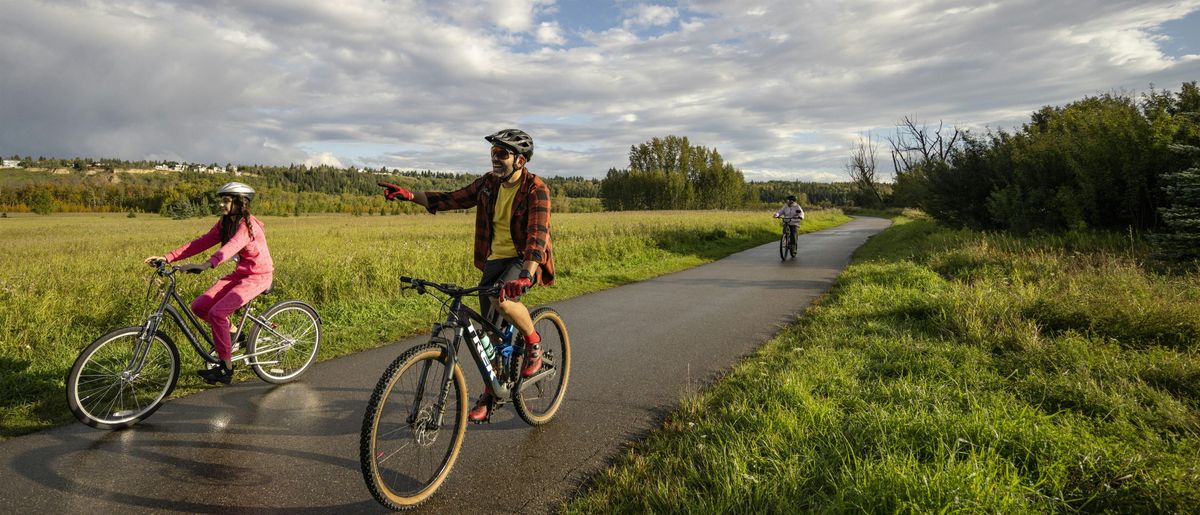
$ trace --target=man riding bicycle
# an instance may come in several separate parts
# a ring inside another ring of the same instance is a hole
[[[474,252],[474,265],[482,271],[481,287],[503,282],[499,297],[480,296],[481,313],[492,317],[492,306],[519,331],[525,345],[526,363],[521,372],[522,377],[531,377],[541,368],[540,336],[534,329],[528,308],[519,301],[520,297],[535,284],[551,285],[555,276],[550,233],[550,191],[542,180],[527,170],[525,165],[533,156],[533,141],[527,133],[517,129],[505,129],[484,138],[491,144],[491,171],[463,188],[452,192],[413,192],[394,184],[380,183],[388,200],[408,200],[423,206],[430,212],[477,207]],[[489,421],[495,400],[490,385],[485,385],[485,390],[467,417],[473,422]]]
[[[796,251],[796,244],[797,228],[805,216],[804,211],[796,201],[796,195],[790,195],[786,197],[787,202],[774,214],[774,218],[783,218],[784,225],[789,234],[791,243],[789,251]]]

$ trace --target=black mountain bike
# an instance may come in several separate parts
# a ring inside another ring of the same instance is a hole
[[[789,229],[789,222],[796,220],[798,218],[788,218],[786,217],[781,219],[782,223],[782,233],[780,241],[779,249],[781,260],[786,261],[790,255],[793,260],[796,256],[797,250],[797,242],[794,235],[795,231]],[[798,227],[795,229],[798,231]]]
[[[566,325],[556,311],[546,306],[530,312],[536,331],[540,334],[543,365],[532,377],[522,378],[520,372],[525,357],[523,339],[512,337],[514,327],[504,322],[499,327],[461,302],[464,297],[479,294],[494,296],[501,290],[498,286],[465,288],[405,277],[400,279],[421,294],[430,294],[442,302],[447,314],[444,322],[434,324],[429,342],[412,347],[395,359],[382,375],[369,401],[360,435],[360,462],[367,487],[378,502],[392,509],[411,509],[429,498],[449,475],[464,441],[469,406],[465,379],[459,361],[459,345],[464,341],[483,378],[489,382],[496,398],[493,414],[509,398],[523,421],[535,426],[549,422],[560,408],[568,383],[571,359],[570,346]],[[435,291],[447,296],[438,299]]]
[[[176,344],[161,328],[166,313],[210,368],[219,363],[208,330],[199,322],[176,290],[176,272],[181,268],[158,261],[155,273],[167,281],[151,281],[147,297],[157,284],[161,291],[158,306],[141,325],[115,329],[97,339],[81,352],[67,376],[67,398],[70,409],[82,423],[101,429],[121,429],[131,426],[155,412],[174,389],[180,372],[180,357]],[[300,300],[285,300],[273,304],[260,315],[253,313],[254,300],[242,309],[236,333],[232,360],[251,366],[256,375],[268,383],[286,383],[301,375],[314,360],[320,344],[321,320],[314,308]],[[208,345],[203,347],[196,334]]]

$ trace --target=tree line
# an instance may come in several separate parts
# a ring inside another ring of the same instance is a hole
[[[387,203],[379,194],[378,181],[394,182],[414,190],[441,191],[457,189],[476,179],[479,175],[428,171],[399,171],[295,165],[286,166],[182,165],[174,162],[15,157],[26,169],[0,171],[0,211],[156,213],[177,218],[216,214],[217,199],[214,192],[219,185],[234,180],[248,183],[260,192],[252,209],[262,215],[297,215],[309,213],[345,213],[359,215],[386,215],[423,212],[419,207],[405,203]],[[665,136],[631,147],[629,168],[611,169],[605,179],[542,176],[552,193],[556,212],[582,212],[633,209],[711,209],[756,208],[781,204],[788,195],[797,195],[802,205],[841,206],[853,203],[853,184],[791,181],[745,182],[743,175],[716,150],[691,144],[687,137]],[[184,171],[150,172],[155,167],[177,167]]]
[[[359,215],[386,215],[423,212],[423,208],[406,203],[387,202],[381,197],[377,181],[394,182],[414,190],[437,191],[457,189],[475,180],[480,175],[427,171],[395,171],[298,165],[222,167],[231,172],[151,172],[151,168],[164,162],[39,158],[19,158],[29,169],[0,170],[0,210],[18,212],[111,212],[154,213],[180,218],[211,215],[217,212],[216,188],[228,181],[246,182],[260,192],[252,208],[256,213],[266,215],[296,215],[310,213],[343,213]],[[598,198],[600,180],[577,177],[548,177],[559,211],[593,211],[601,209]]]
[[[944,127],[931,128],[905,117],[888,141],[896,173],[894,187],[888,195],[877,195],[878,203],[920,208],[946,225],[988,230],[1005,230],[1020,234],[1091,229],[1157,233],[1155,239],[1178,243],[1168,253],[1179,256],[1200,254],[1200,137],[1200,90],[1195,82],[1184,83],[1179,91],[1153,90],[1136,98],[1125,94],[1092,95],[1062,106],[1046,106],[1033,113],[1029,121],[1016,130],[989,130],[979,133]],[[866,137],[847,163],[860,197],[870,198],[872,159],[862,159],[862,152],[873,153]]]

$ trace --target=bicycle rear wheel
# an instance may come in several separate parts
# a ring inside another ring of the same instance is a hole
[[[439,487],[449,474],[459,453],[464,438],[468,412],[466,383],[461,368],[454,362],[441,423],[437,426],[440,383],[450,365],[444,347],[433,343],[428,343],[408,350],[391,364],[380,379],[368,404],[360,436],[360,462],[367,487],[378,502],[392,509],[412,508],[427,500]]]
[[[531,314],[535,330],[541,336],[542,368],[530,378],[521,379],[516,385],[512,400],[518,414],[524,421],[535,426],[547,423],[554,417],[561,405],[569,382],[571,359],[570,342],[566,326],[558,313],[548,306],[534,310]]]
[[[299,300],[288,300],[274,304],[263,313],[262,318],[268,322],[270,329],[254,323],[247,338],[247,353],[251,355],[263,349],[269,352],[249,358],[256,376],[267,382],[277,384],[289,382],[303,373],[314,361],[320,345],[321,331],[320,319],[314,308]]]
[[[149,416],[161,406],[176,384],[180,363],[177,349],[165,334],[157,333],[147,343],[140,340],[141,327],[127,327],[112,331],[94,341],[79,355],[68,375],[66,392],[69,407],[76,418],[87,425],[102,429],[120,429],[128,427]]]

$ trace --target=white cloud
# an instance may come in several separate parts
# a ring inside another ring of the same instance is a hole
[[[487,169],[484,135],[517,124],[532,134],[540,151],[531,165],[539,174],[602,176],[608,168],[625,166],[629,146],[667,134],[688,136],[693,143],[715,148],[750,177],[839,177],[850,146],[843,135],[888,129],[901,117],[973,127],[1021,124],[1037,108],[1114,90],[1177,89],[1181,81],[1200,79],[1200,57],[1169,55],[1157,27],[1200,9],[1200,1],[1113,0],[964,2],[959,1],[800,3],[789,0],[763,0],[750,8],[735,0],[688,0],[670,5],[615,3],[611,27],[589,31],[564,21],[552,0],[425,0],[208,4],[180,0],[67,3],[0,1],[7,25],[0,35],[0,154],[141,158],[167,155],[198,162],[282,164],[334,160],[345,164],[467,171]]]
[[[541,22],[536,31],[536,40],[540,43],[546,45],[552,45],[559,46],[564,45],[566,41],[561,28],[558,23],[552,22]]]
[[[636,28],[643,27],[664,26],[670,24],[678,15],[677,9],[670,7],[659,5],[640,4],[626,10],[626,14],[627,18],[623,21],[625,28]]]
[[[305,159],[304,164],[309,167],[315,167],[325,165],[336,167],[345,167],[341,160],[340,160],[330,152],[323,152],[314,154]]]
[[[554,0],[490,0],[488,1],[480,2],[491,21],[497,26],[511,32],[527,32],[533,28],[535,16],[540,9],[553,4]]]

